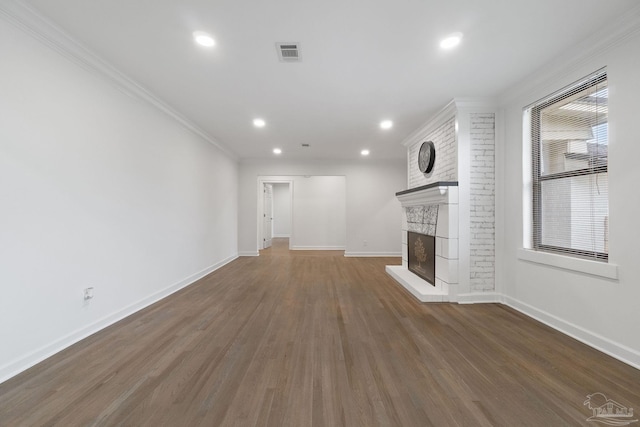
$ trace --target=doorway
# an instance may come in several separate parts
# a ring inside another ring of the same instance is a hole
[[[281,183],[273,183],[272,186],[273,193],[272,198],[273,219],[272,224],[272,237],[275,239],[287,239],[287,243],[290,237],[292,224],[291,213],[291,201],[289,184]]]
[[[263,187],[263,198],[264,202],[263,217],[263,249],[266,249],[272,246],[273,226],[273,184],[265,183]]]
[[[271,215],[272,221],[265,221],[269,207],[265,208],[265,195],[269,190],[264,188],[266,184],[271,184],[271,209],[275,209],[276,196],[278,184],[286,184],[286,192],[289,205],[288,210],[290,214],[290,232],[288,246],[289,250],[344,250],[346,241],[346,177],[342,175],[298,175],[294,176],[258,176],[257,231],[257,251],[264,250],[266,240],[280,237],[274,228],[278,223],[277,214]],[[265,229],[271,226],[271,230]]]
[[[287,233],[287,246],[290,246],[291,236],[292,232],[291,228],[293,180],[289,179],[274,177],[259,177],[258,182],[258,232],[257,247],[259,251],[273,246],[274,238],[279,239],[279,243],[283,243],[280,238],[286,237],[281,233]]]

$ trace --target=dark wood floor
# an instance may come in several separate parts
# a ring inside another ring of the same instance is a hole
[[[585,420],[592,414],[583,404],[588,394],[598,392],[640,413],[640,372],[504,306],[491,304],[483,305],[420,304],[384,273],[384,265],[399,262],[396,258],[345,258],[341,252],[288,252],[284,241],[278,241],[258,258],[240,258],[180,292],[96,334],[0,385],[0,426],[77,426],[102,425],[153,426],[458,426],[557,426],[594,425]]]

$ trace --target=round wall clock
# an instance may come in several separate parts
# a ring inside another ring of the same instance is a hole
[[[432,141],[424,141],[421,146],[418,155],[418,166],[419,170],[423,173],[429,173],[433,170],[436,155],[435,146]]]

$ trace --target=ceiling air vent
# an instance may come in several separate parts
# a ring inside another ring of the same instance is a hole
[[[297,62],[301,61],[300,48],[300,43],[276,43],[279,59],[280,61],[285,62]]]

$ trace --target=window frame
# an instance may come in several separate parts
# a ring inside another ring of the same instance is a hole
[[[541,139],[541,131],[540,126],[542,110],[573,95],[608,81],[606,69],[601,69],[574,84],[555,93],[535,103],[528,108],[530,116],[530,140],[532,148],[532,198],[531,202],[532,226],[532,250],[592,260],[608,263],[608,253],[575,249],[568,247],[561,247],[542,244],[542,209],[540,205],[542,198],[542,184],[546,181],[550,181],[567,178],[583,176],[596,175],[603,173],[608,173],[608,157],[606,164],[579,169],[541,175],[541,155],[540,151]]]

